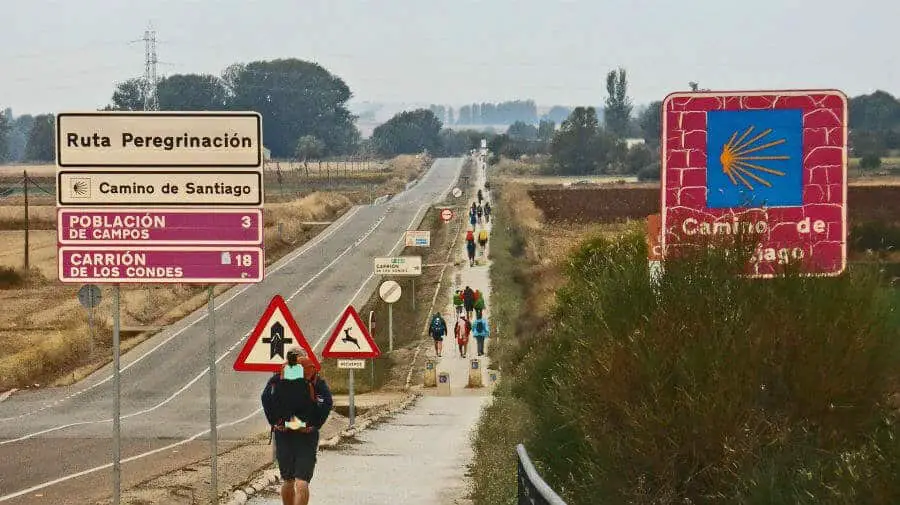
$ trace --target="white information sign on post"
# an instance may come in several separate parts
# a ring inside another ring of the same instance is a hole
[[[407,276],[418,276],[422,274],[422,260],[421,256],[401,256],[397,257],[383,257],[374,259],[374,275],[380,275]]]
[[[365,369],[365,359],[338,359],[337,362],[337,367],[341,369]]]
[[[218,168],[235,167],[256,168],[262,165],[262,134],[261,115],[254,112],[132,112],[105,111],[62,113],[57,114],[57,166],[62,167],[117,167],[130,169],[137,167],[213,167]]]
[[[430,247],[430,231],[408,230],[405,236],[405,247]]]

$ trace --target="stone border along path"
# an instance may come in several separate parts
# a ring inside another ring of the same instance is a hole
[[[487,355],[479,360],[484,388],[466,388],[471,360],[477,353],[477,345],[473,337],[469,340],[468,359],[461,358],[456,350],[455,338],[451,335],[445,338],[443,357],[436,358],[431,339],[427,338],[416,350],[425,349],[426,357],[435,359],[437,372],[450,372],[451,396],[438,396],[435,388],[424,389],[419,386],[411,386],[412,393],[400,407],[385,412],[377,428],[363,431],[373,423],[357,426],[352,435],[342,432],[341,437],[359,435],[354,443],[337,446],[339,437],[326,441],[334,450],[320,452],[316,469],[311,485],[311,503],[334,505],[349,503],[413,503],[425,505],[442,505],[450,503],[465,503],[470,487],[465,475],[473,456],[469,437],[481,414],[481,410],[491,398],[491,386],[486,379],[488,362]],[[461,281],[460,289],[468,285],[481,290],[486,299],[485,317],[490,315],[489,260],[470,268],[465,252],[465,245],[458,232],[450,257],[463,260],[463,267],[453,278]],[[246,491],[263,492],[249,500],[243,496],[255,494],[240,492],[227,505],[281,505],[277,494],[280,486],[276,470],[272,469],[249,485]],[[451,332],[457,316],[450,295],[458,287],[451,281],[451,289],[440,294],[446,297],[441,309]],[[468,202],[470,206],[478,187],[484,187],[484,174],[476,165],[473,190]],[[467,216],[463,211],[460,217],[468,225]],[[485,197],[490,201],[490,193],[485,191]],[[396,414],[391,420],[383,419]]]

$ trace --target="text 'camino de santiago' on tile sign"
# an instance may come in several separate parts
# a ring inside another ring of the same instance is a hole
[[[846,266],[847,136],[847,98],[840,90],[811,91],[687,92],[670,94],[663,102],[662,217],[662,250],[666,256],[685,246],[749,232],[759,240],[746,273],[758,277],[771,277],[789,264],[797,265],[806,275],[840,275]]]
[[[263,191],[261,116],[254,112],[90,112],[86,113],[62,113],[57,116],[57,192],[59,249],[58,254],[59,277],[63,282],[128,283],[255,283],[264,277],[263,230]]]

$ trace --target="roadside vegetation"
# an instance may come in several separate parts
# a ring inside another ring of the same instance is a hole
[[[650,286],[643,223],[625,224],[608,233],[585,232],[573,253],[561,257],[538,253],[551,248],[546,228],[530,229],[524,204],[501,193],[494,243],[495,325],[502,327],[501,345],[494,348],[503,376],[475,434],[474,504],[515,504],[515,445],[523,442],[547,482],[572,505],[602,503],[661,504],[892,504],[900,502],[900,444],[896,443],[900,350],[900,290],[889,287],[878,264],[856,264],[844,277],[833,279],[786,277],[766,281],[736,277],[737,263],[724,257],[723,248],[670,263],[656,293]]]

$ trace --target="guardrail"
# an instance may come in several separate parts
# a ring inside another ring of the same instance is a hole
[[[567,505],[539,475],[527,454],[525,448],[522,444],[518,444],[516,448],[518,459],[517,469],[518,491],[518,496],[517,505]]]

